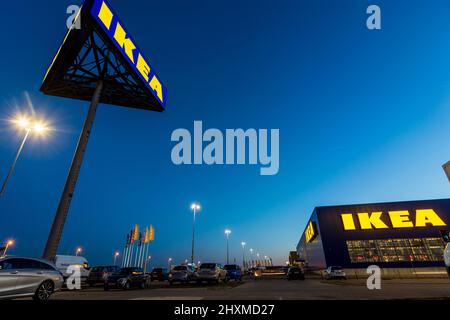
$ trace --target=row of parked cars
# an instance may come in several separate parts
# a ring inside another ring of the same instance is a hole
[[[223,266],[217,263],[202,263],[197,267],[191,264],[178,265],[173,267],[170,271],[164,268],[154,268],[150,274],[151,280],[154,281],[168,281],[171,285],[175,283],[185,283],[194,282],[198,283],[205,282],[212,282],[216,283],[223,282],[227,282],[231,280],[242,281],[243,273],[239,265],[231,264]]]

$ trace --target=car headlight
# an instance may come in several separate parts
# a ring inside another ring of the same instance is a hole
[[[169,278],[173,278],[173,275],[171,274],[168,275]]]

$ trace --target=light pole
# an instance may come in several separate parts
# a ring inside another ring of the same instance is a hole
[[[229,235],[231,234],[231,230],[230,229],[226,229],[225,232],[225,233],[227,240],[227,264],[229,264]]]
[[[245,270],[245,250],[246,242],[244,241],[241,242],[242,250],[242,255],[243,253],[242,260],[242,266]]]
[[[194,254],[195,236],[195,228],[196,214],[199,209],[200,211],[200,205],[195,203],[191,205],[191,209],[193,210],[193,220],[192,239],[192,244],[191,259],[191,263],[194,264]]]
[[[114,261],[113,265],[115,266],[116,265],[116,261],[120,254],[117,250],[114,255]]]
[[[249,251],[250,251],[251,263],[251,267],[254,267],[254,264],[253,257],[254,259],[253,254],[253,250],[254,252],[253,248],[250,248]]]
[[[19,148],[16,154],[15,158],[5,179],[0,190],[0,197],[2,196],[6,188],[7,184],[14,169],[30,133],[35,133],[41,135],[48,130],[48,127],[43,123],[35,120],[31,121],[25,117],[19,117],[16,119],[11,121],[15,126],[21,130],[25,130],[25,133]]]
[[[260,254],[259,253],[255,254],[257,255],[257,264],[259,267],[261,263],[260,262],[259,257],[260,259]]]
[[[8,240],[6,243],[5,249],[2,256],[5,257],[3,256],[7,256],[6,255],[8,248],[14,244],[14,241],[12,240]]]
[[[76,256],[78,256],[78,254],[82,252],[82,248],[80,247],[79,246],[76,250]]]
[[[144,273],[146,273],[148,266],[149,261],[153,258],[151,256],[147,256],[149,257],[147,258],[145,264]]]
[[[172,258],[168,258],[168,268],[170,272],[171,270],[171,266]]]

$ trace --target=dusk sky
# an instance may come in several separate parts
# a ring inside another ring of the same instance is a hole
[[[241,241],[263,255],[272,256],[276,263],[284,263],[290,250],[294,250],[314,206],[443,198],[450,197],[450,186],[441,167],[450,157],[450,26],[448,1],[417,1],[313,0],[281,1],[253,0],[179,1],[109,0],[168,89],[166,112],[161,113],[100,104],[59,250],[60,254],[73,254],[77,245],[85,248],[84,254],[91,264],[111,264],[114,250],[123,250],[126,233],[137,223],[142,226],[153,224],[156,232],[150,247],[153,265],[165,265],[169,256],[177,263],[190,257],[192,224],[191,202],[196,201],[202,205],[196,224],[196,260],[226,262],[225,228],[231,228],[230,255],[240,263],[242,258]],[[0,180],[5,179],[23,135],[8,122],[17,112],[30,113],[29,97],[36,114],[48,120],[55,129],[45,140],[33,137],[27,142],[0,203],[0,240],[17,239],[11,254],[41,256],[89,104],[85,102],[43,95],[39,90],[44,75],[66,32],[66,8],[76,1],[25,0],[3,2],[0,14],[0,34],[2,39],[0,85]],[[174,165],[171,160],[171,133],[179,127],[193,132],[194,120],[202,120],[204,128],[280,129],[280,169],[276,176],[260,176],[259,165]],[[382,30],[367,30],[366,7],[378,3],[382,12]]]

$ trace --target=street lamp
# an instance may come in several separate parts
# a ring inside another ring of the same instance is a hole
[[[15,125],[16,129],[17,128],[21,131],[25,131],[25,133],[14,160],[0,190],[0,197],[2,196],[6,188],[6,186],[14,169],[17,162],[27,140],[31,132],[37,135],[42,135],[49,130],[48,126],[44,123],[35,119],[31,120],[23,116],[19,116],[10,121]]]
[[[148,266],[149,261],[152,259],[152,256],[148,256],[145,263],[144,273],[146,273]]]
[[[249,251],[250,251],[251,263],[251,267],[255,266],[254,265],[253,256],[253,250],[254,252],[253,248],[250,248]]]
[[[6,243],[6,245],[3,253],[3,257],[6,256],[6,255],[8,248],[14,244],[14,241],[12,240],[8,240]]]
[[[229,235],[231,234],[231,230],[229,229],[225,229],[225,233],[227,240],[227,264],[229,264]]]
[[[268,257],[266,256],[264,256],[264,265],[267,266],[267,261]]]
[[[244,241],[241,242],[243,256],[242,259],[242,266],[245,270],[245,250],[246,242]]]
[[[117,250],[114,255],[114,262],[113,264],[115,267],[117,258],[118,257],[120,256],[120,254]]]
[[[168,258],[168,264],[169,272],[171,270],[171,266],[172,258]]]
[[[82,248],[80,247],[79,246],[76,250],[76,256],[78,256],[78,254],[82,252]]]
[[[194,254],[195,228],[196,214],[199,209],[200,211],[200,205],[196,203],[193,203],[191,206],[191,210],[193,210],[193,221],[192,238],[192,244],[191,259],[192,265],[194,262]]]

